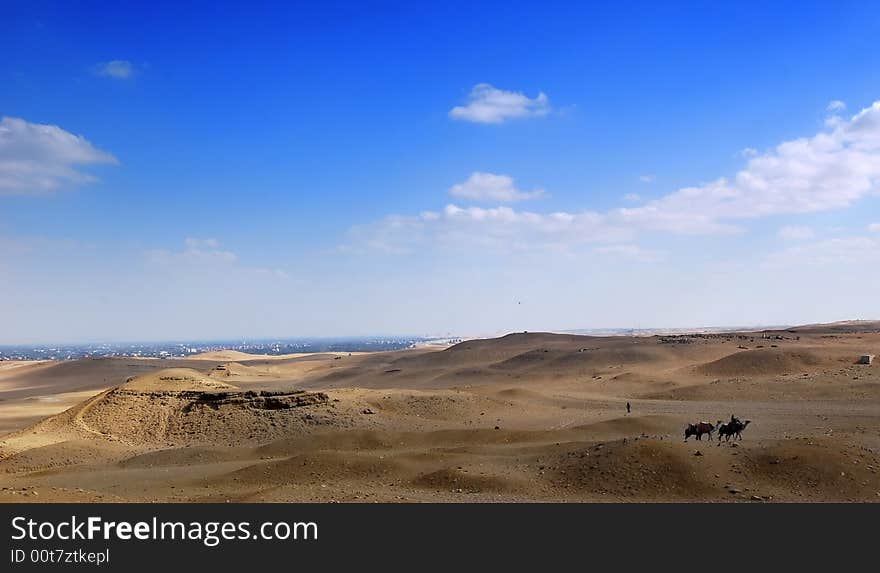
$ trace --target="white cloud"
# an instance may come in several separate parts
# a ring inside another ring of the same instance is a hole
[[[843,124],[845,120],[843,118],[840,114],[845,111],[846,105],[843,101],[837,100],[832,100],[826,107],[826,111],[829,115],[825,119],[825,124],[829,129],[833,129]]]
[[[641,201],[642,199],[641,195],[637,193],[626,193],[623,198],[626,202],[633,203],[637,203]]]
[[[482,83],[474,86],[470,92],[467,104],[463,106],[455,106],[448,114],[454,119],[479,123],[494,124],[501,123],[509,119],[527,117],[539,117],[547,115],[551,110],[548,98],[544,93],[540,93],[534,98],[530,98],[521,93],[502,90],[494,87],[487,83]]]
[[[868,225],[868,230],[871,232],[880,233],[880,223],[873,223]]]
[[[151,261],[162,264],[181,262],[198,264],[207,263],[215,264],[219,263],[226,264],[237,262],[237,257],[234,253],[221,249],[219,241],[212,238],[197,238],[187,237],[184,241],[184,248],[180,251],[154,250],[147,253]]]
[[[684,188],[638,208],[620,210],[618,215],[632,224],[662,230],[685,232],[714,232],[734,229],[730,221],[771,215],[808,213],[847,207],[880,187],[880,100],[854,116],[815,136],[787,141],[768,152],[751,157],[744,168],[731,179],[723,178],[695,187]]]
[[[630,228],[670,232],[682,234],[712,234],[736,232],[741,229],[730,223],[719,221],[719,214],[724,215],[723,211],[714,212],[708,209],[713,203],[722,201],[727,191],[722,183],[698,188],[684,189],[656,200],[650,201],[638,207],[616,209],[607,215],[617,223]]]
[[[853,237],[834,238],[795,246],[770,254],[765,261],[765,266],[780,267],[792,266],[796,267],[862,264],[874,263],[880,261],[880,241],[870,238],[857,236]]]
[[[647,250],[635,244],[615,244],[596,247],[594,251],[600,254],[612,256],[617,259],[630,259],[642,262],[654,262],[662,260],[664,256],[662,252],[651,250]]]
[[[269,278],[288,280],[292,279],[291,275],[286,271],[281,269],[275,268],[263,268],[261,267],[252,269],[255,274]],[[296,281],[301,283],[303,281]]]
[[[373,224],[357,227],[355,234],[362,244],[390,252],[406,252],[432,244],[464,241],[496,247],[515,244],[525,249],[528,241],[535,241],[535,246],[562,248],[589,241],[630,242],[639,232],[657,231],[681,234],[710,234],[743,232],[742,221],[768,216],[794,215],[844,208],[880,188],[880,101],[832,128],[813,136],[784,142],[767,152],[753,154],[733,178],[721,178],[701,185],[684,188],[640,205],[601,212],[589,210],[545,214],[514,210],[507,207],[464,209],[451,204],[442,212],[425,212],[418,216],[393,215]],[[792,238],[808,239],[804,230],[784,232]]]
[[[113,61],[103,62],[94,67],[94,72],[96,75],[118,79],[128,79],[134,75],[134,68],[130,61],[122,60],[111,60]]]
[[[232,252],[221,250],[219,241],[212,238],[203,239],[187,237],[185,240],[185,249],[182,254],[190,257],[212,259],[221,259],[225,261],[232,262],[237,261],[237,256]]]
[[[473,172],[465,182],[453,185],[448,192],[453,196],[474,201],[491,201],[501,203],[506,203],[538,198],[546,194],[542,188],[527,192],[519,190],[515,185],[513,178],[507,175],[498,175],[489,173]]]
[[[213,238],[202,238],[186,237],[182,247],[179,251],[172,251],[164,249],[156,249],[145,252],[148,262],[155,264],[174,268],[178,272],[193,270],[205,277],[206,268],[223,274],[221,276],[229,277],[231,272],[238,277],[248,277],[254,279],[276,279],[291,280],[289,273],[283,269],[266,267],[256,267],[241,265],[239,258],[234,252],[222,248],[220,242]]]
[[[115,157],[96,148],[84,138],[68,132],[57,126],[31,123],[19,118],[5,117],[0,122],[0,194],[21,194],[45,192],[68,186],[75,186],[95,181],[95,177],[78,170],[79,166],[97,164],[118,164]]]
[[[476,246],[499,252],[543,249],[564,250],[584,242],[623,242],[631,239],[632,235],[628,230],[608,225],[601,214],[587,211],[579,213],[556,212],[544,214],[518,210],[505,206],[491,208],[465,207],[450,204],[440,211],[427,211],[415,216],[391,215],[373,224],[357,226],[351,230],[353,242],[363,248],[377,250],[393,254],[402,254],[436,246],[452,247],[465,246]],[[358,250],[348,245],[344,251]]]
[[[814,232],[810,227],[794,225],[785,226],[780,229],[777,234],[781,239],[792,241],[807,240],[814,237]]]
[[[639,176],[639,180],[643,183],[652,183],[656,178],[656,176],[652,174],[645,174]]]

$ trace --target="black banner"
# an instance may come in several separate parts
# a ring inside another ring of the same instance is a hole
[[[375,570],[446,566],[469,570],[478,562],[520,567],[525,563],[612,563],[622,567],[702,564],[761,557],[761,562],[791,565],[800,561],[814,566],[823,559],[853,559],[873,553],[877,505],[797,505],[497,504],[356,505],[352,504],[8,504],[1,505],[4,571],[70,568],[77,570],[140,570],[145,567],[178,567],[186,563],[221,571],[296,564],[296,568],[350,565]]]

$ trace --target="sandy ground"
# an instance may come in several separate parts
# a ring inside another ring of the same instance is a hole
[[[341,502],[494,501],[710,501],[715,502],[880,501],[880,367],[855,364],[860,354],[880,354],[880,323],[848,323],[770,332],[634,338],[521,333],[496,339],[467,341],[444,350],[426,349],[366,354],[324,354],[266,357],[221,353],[184,360],[91,359],[65,362],[0,363],[0,501],[337,501]],[[733,414],[751,422],[739,441],[682,439],[687,422],[727,420]]]

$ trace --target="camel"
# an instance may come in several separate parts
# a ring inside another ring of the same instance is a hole
[[[751,420],[747,420],[743,422],[732,416],[731,421],[727,423],[720,424],[718,428],[719,444],[723,436],[725,441],[729,441],[730,437],[733,436],[742,440],[742,436],[741,432],[745,430],[747,426],[751,423]]]
[[[703,434],[708,434],[710,439],[712,438],[712,434],[715,430],[716,426],[708,422],[703,421],[696,423],[689,423],[686,428],[684,434],[684,440],[686,441],[692,435],[696,436],[697,440],[701,441]]]

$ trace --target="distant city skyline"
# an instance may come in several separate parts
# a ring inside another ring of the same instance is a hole
[[[155,7],[16,2],[4,3],[0,74],[0,345],[88,341],[261,339],[311,337],[491,335],[505,332],[796,324],[879,317],[880,233],[880,7],[867,2],[730,5],[630,3],[600,6],[563,2],[540,6],[497,4],[367,6],[217,3],[212,10],[186,14]]]
[[[257,357],[267,355],[282,355],[298,353],[332,353],[399,350],[411,348],[432,342],[418,337],[402,338],[344,338],[250,341],[170,341],[99,343],[76,343],[33,345],[0,345],[0,360],[66,360],[84,358],[131,357],[142,358],[184,358],[203,353],[224,350],[236,350]]]

